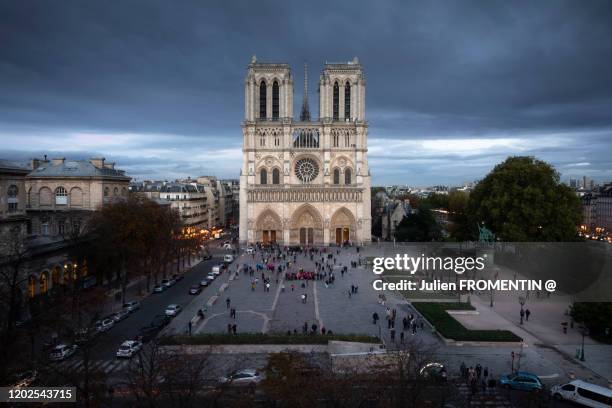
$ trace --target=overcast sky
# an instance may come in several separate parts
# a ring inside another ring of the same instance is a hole
[[[154,178],[169,179],[207,174],[238,178],[241,155],[241,122],[243,118],[244,76],[252,54],[262,62],[290,62],[295,78],[294,108],[299,116],[304,61],[309,63],[311,110],[318,117],[317,79],[325,61],[347,61],[358,55],[367,76],[366,116],[369,122],[369,158],[374,185],[396,183],[413,185],[458,184],[480,178],[508,155],[533,155],[554,164],[563,177],[588,175],[599,181],[612,180],[612,1],[362,1],[150,1],[0,1],[0,158],[22,161],[34,156],[83,158],[101,154],[137,179]]]

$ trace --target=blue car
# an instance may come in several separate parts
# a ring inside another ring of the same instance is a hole
[[[543,389],[542,381],[535,375],[527,372],[519,372],[521,371],[507,375],[501,376],[499,381],[501,386],[507,388],[519,390],[530,391],[539,391]]]

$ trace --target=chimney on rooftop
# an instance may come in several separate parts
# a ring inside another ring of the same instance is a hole
[[[53,158],[51,162],[53,166],[64,164],[65,160],[65,158]]]
[[[110,169],[114,169],[115,163],[116,162],[111,162],[109,163],[104,163],[104,167]]]
[[[103,168],[104,166],[104,164],[105,158],[101,157],[94,157],[90,159],[90,163],[96,167],[99,168]]]

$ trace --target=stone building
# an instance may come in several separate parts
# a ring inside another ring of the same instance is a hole
[[[289,64],[259,62],[253,57],[245,78],[245,116],[242,124],[243,138],[243,160],[240,178],[240,241],[246,243],[275,241],[287,245],[327,245],[347,242],[366,243],[371,240],[370,187],[370,173],[367,160],[367,138],[368,124],[365,118],[365,79],[362,67],[357,58],[347,63],[326,63],[319,78],[319,119],[313,122],[309,111],[307,71],[305,66],[304,95],[299,121],[293,118],[293,78]]]
[[[13,164],[5,161],[0,161],[0,256],[6,255],[10,253],[12,244],[25,238],[27,230],[26,205],[26,197],[25,176],[29,173],[28,169]]]
[[[394,238],[396,229],[399,224],[405,217],[413,212],[408,200],[393,200],[386,203],[382,216],[382,238],[386,240],[391,240]]]
[[[174,182],[168,183],[161,187],[159,194],[159,198],[163,199],[170,202],[171,208],[178,212],[185,227],[208,228],[208,216],[207,195],[202,189],[198,189],[198,186],[187,183]]]

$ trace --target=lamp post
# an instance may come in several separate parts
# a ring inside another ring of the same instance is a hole
[[[582,342],[580,356],[580,361],[585,361],[585,336],[588,336],[589,332],[588,328],[584,326],[580,326],[582,337]]]
[[[522,296],[521,295],[518,299],[521,307],[520,312],[520,324],[523,325],[523,321],[524,315],[525,313],[523,308],[526,302],[526,298]]]

